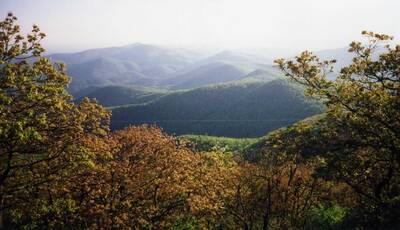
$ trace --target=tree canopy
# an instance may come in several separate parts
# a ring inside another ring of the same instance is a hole
[[[324,154],[325,163],[320,167],[320,175],[328,179],[344,182],[356,192],[360,200],[358,218],[367,225],[378,227],[383,225],[390,226],[394,223],[398,224],[399,206],[400,135],[400,45],[393,46],[388,43],[393,37],[366,31],[361,33],[368,39],[366,44],[359,42],[351,42],[349,51],[355,54],[352,64],[341,69],[340,74],[335,81],[329,81],[326,76],[327,72],[331,70],[331,65],[335,61],[321,61],[311,53],[306,51],[297,56],[295,61],[279,59],[276,62],[289,78],[307,87],[307,94],[323,100],[327,108],[324,117],[319,121],[318,134],[312,137],[303,134],[311,130],[301,126],[296,127],[296,135],[300,140],[290,143],[295,146],[294,151],[306,147],[314,147],[307,154]],[[379,54],[375,54],[378,48],[385,49]]]

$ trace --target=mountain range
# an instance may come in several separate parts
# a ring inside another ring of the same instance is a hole
[[[271,60],[252,55],[225,51],[212,55],[205,56],[204,53],[185,49],[167,48],[137,43],[132,45],[98,49],[94,49],[76,53],[58,54],[53,54],[49,56],[50,60],[63,62],[67,64],[67,72],[73,78],[68,90],[74,95],[77,96],[86,94],[95,87],[99,87],[113,85],[129,85],[148,86],[177,89],[184,89],[202,86],[215,83],[226,82],[236,80],[257,69],[273,69]]]
[[[238,52],[224,51],[212,54],[185,49],[168,48],[137,43],[132,45],[89,50],[77,53],[55,54],[48,56],[52,61],[61,61],[67,64],[67,71],[73,80],[68,89],[78,101],[83,97],[95,98],[102,104],[112,110],[112,129],[119,129],[127,126],[145,123],[156,124],[168,132],[179,135],[186,134],[206,134],[218,136],[241,137],[254,137],[261,136],[275,129],[288,125],[312,115],[319,113],[324,109],[320,102],[311,101],[303,96],[301,87],[287,81],[268,57]],[[340,58],[340,67],[351,61],[351,56],[341,49],[317,52],[323,59]]]

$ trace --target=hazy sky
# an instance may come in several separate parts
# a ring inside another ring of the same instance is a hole
[[[351,40],[360,39],[360,32],[365,29],[388,34],[400,37],[400,0],[242,0],[0,0],[0,12],[3,18],[8,11],[14,12],[18,17],[24,29],[28,29],[33,23],[38,24],[48,36],[45,43],[51,51],[73,51],[97,47],[115,46],[124,45],[136,42],[175,46],[216,47],[223,48],[268,47],[302,50],[303,49],[319,50],[346,46]]]

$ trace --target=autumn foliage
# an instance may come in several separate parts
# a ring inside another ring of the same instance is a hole
[[[39,42],[46,36],[35,25],[29,35],[23,36],[11,12],[0,24],[0,228],[17,229],[262,229],[341,229],[387,228],[399,226],[400,194],[400,143],[399,139],[400,121],[399,77],[400,73],[400,46],[385,46],[386,50],[377,57],[373,55],[374,48],[392,38],[385,35],[363,32],[369,39],[367,45],[353,41],[349,51],[356,54],[352,64],[342,69],[336,81],[329,81],[326,76],[335,61],[321,61],[310,52],[304,52],[294,60],[276,60],[278,65],[290,79],[306,86],[306,93],[323,101],[327,111],[313,120],[300,122],[292,126],[271,133],[258,151],[258,159],[248,163],[241,154],[220,151],[200,152],[191,149],[185,141],[166,134],[157,127],[144,125],[111,132],[109,128],[110,111],[88,99],[76,104],[66,90],[70,81],[62,64],[53,63],[43,56],[44,49]]]

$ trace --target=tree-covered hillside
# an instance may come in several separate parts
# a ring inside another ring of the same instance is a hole
[[[253,162],[258,162],[262,157],[263,151],[267,151],[272,149],[273,145],[272,141],[273,137],[277,134],[281,135],[281,139],[285,140],[287,142],[294,142],[294,138],[296,138],[296,133],[293,132],[293,127],[309,127],[313,131],[308,133],[310,140],[315,139],[320,133],[319,122],[324,118],[325,114],[318,114],[304,119],[297,122],[289,126],[283,127],[276,130],[272,131],[267,134],[263,136],[258,138],[254,141],[248,145],[244,146],[241,152],[243,157],[246,161]],[[301,153],[306,156],[310,152],[316,149],[308,149],[304,148]]]
[[[82,100],[84,96],[92,99],[96,99],[101,105],[108,107],[131,104],[139,104],[148,102],[154,100],[159,97],[165,95],[167,91],[159,89],[142,87],[138,86],[108,86],[95,89],[89,93],[84,95],[78,99],[78,101]]]
[[[197,135],[184,135],[179,137],[179,140],[187,141],[186,146],[187,146],[196,151],[213,151],[232,152],[238,154],[242,154],[246,148],[258,142],[259,138],[239,138],[219,137],[215,136]]]
[[[141,105],[123,106],[114,108],[111,127],[117,129],[133,124],[149,123],[158,125],[168,132],[178,134],[205,134],[218,136],[239,137],[254,137],[261,136],[272,130],[282,127],[322,111],[322,107],[314,101],[307,100],[302,94],[300,88],[281,80],[277,80],[269,82],[235,83],[223,84],[183,91],[178,91],[159,98],[154,101]]]

